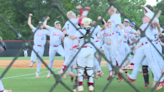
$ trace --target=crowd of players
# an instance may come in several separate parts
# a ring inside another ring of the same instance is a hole
[[[149,88],[149,71],[151,70],[153,74],[154,78],[154,82],[151,88],[153,88],[159,79],[160,81],[156,89],[157,90],[161,89],[164,83],[164,79],[162,78],[160,79],[161,76],[164,69],[164,63],[162,57],[153,46],[151,42],[157,47],[160,52],[162,52],[162,46],[164,45],[159,38],[162,34],[163,29],[160,27],[158,18],[160,14],[156,15],[152,23],[149,23],[154,16],[153,9],[150,5],[145,6],[141,6],[144,10],[144,15],[142,20],[143,24],[140,27],[143,32],[145,29],[145,34],[147,37],[141,37],[141,31],[135,29],[135,23],[126,18],[124,20],[122,24],[121,19],[121,15],[113,5],[108,11],[110,17],[107,22],[102,18],[102,26],[98,25],[99,26],[94,27],[95,21],[92,21],[92,19],[87,17],[88,12],[89,14],[90,7],[85,7],[85,10],[80,6],[75,7],[80,11],[80,15],[76,15],[73,11],[68,11],[67,16],[69,19],[65,24],[62,29],[59,21],[54,22],[54,27],[47,25],[47,21],[51,18],[47,17],[44,22],[38,22],[42,24],[39,29],[38,29],[31,24],[31,19],[33,15],[29,14],[28,20],[28,24],[34,33],[34,44],[33,48],[36,52],[32,51],[31,56],[31,62],[30,66],[31,68],[36,61],[37,56],[35,52],[42,58],[44,51],[44,46],[46,42],[46,36],[50,36],[49,61],[49,68],[52,69],[53,63],[56,53],[56,52],[60,54],[65,60],[63,66],[59,72],[61,75],[68,66],[67,75],[71,75],[71,82],[75,76],[75,83],[73,91],[76,92],[80,92],[84,90],[83,85],[83,81],[86,77],[88,81],[88,88],[89,92],[94,92],[94,78],[98,79],[98,76],[102,77],[103,73],[101,70],[101,54],[97,50],[104,54],[108,61],[107,63],[109,71],[109,77],[106,79],[109,80],[115,75],[115,70],[111,67],[116,66],[121,66],[119,72],[124,74],[128,77],[128,81],[132,82],[136,82],[136,77],[141,66],[142,66],[142,70],[145,83],[145,88]],[[130,51],[133,46],[135,46],[133,50],[134,57],[133,60],[130,54],[127,59],[128,62],[123,62],[124,58],[128,55]],[[39,78],[39,74],[41,65],[41,61],[39,58],[38,61],[36,74],[36,78]],[[116,74],[118,75],[118,82],[122,82],[122,78],[120,74]],[[47,77],[49,79],[51,75],[51,71],[49,71]],[[78,53],[79,52],[75,58],[73,62],[71,62],[72,58]],[[129,69],[132,70],[131,76],[128,72]],[[141,39],[137,44],[135,43],[140,37]],[[75,73],[74,75],[73,69],[75,67]],[[98,20],[101,20],[101,17],[98,17]],[[64,43],[64,49],[61,44]],[[66,75],[63,75],[63,78],[66,78]],[[2,47],[0,44],[0,52]],[[130,65],[127,65],[128,63],[129,61]],[[68,67],[69,63],[71,65]]]

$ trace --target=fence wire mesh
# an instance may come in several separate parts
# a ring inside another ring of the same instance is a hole
[[[56,81],[49,91],[50,92],[52,92],[60,82],[68,91],[72,92],[74,90],[67,85],[69,84],[65,84],[62,80],[62,77],[66,72],[71,64],[77,56],[79,52],[80,52],[82,48],[86,43],[90,43],[96,48],[97,52],[101,54],[101,56],[108,62],[106,63],[110,63],[112,67],[115,72],[115,75],[118,74],[136,91],[138,92],[142,91],[139,89],[130,82],[125,77],[122,73],[119,72],[119,70],[123,64],[127,59],[132,52],[132,49],[128,54],[123,60],[123,61],[120,66],[116,66],[112,65],[112,64],[105,56],[95,45],[95,44],[90,41],[90,39],[92,35],[95,30],[96,27],[100,24],[102,20],[108,12],[111,6],[114,6],[120,13],[123,17],[128,18],[131,22],[131,19],[126,15],[122,11],[115,2],[116,0],[108,0],[109,6],[102,15],[100,20],[96,23],[96,26],[92,32],[89,36],[84,36],[84,33],[83,35],[85,40],[84,44],[80,47],[77,53],[71,59],[71,61],[66,68],[62,74],[62,75],[57,74],[48,67],[48,66],[42,58],[38,54],[33,48],[30,44],[30,41],[35,33],[40,27],[43,23],[38,24],[37,29],[32,33],[31,34],[28,39],[26,39],[14,28],[12,26],[9,22],[7,22],[5,18],[0,14],[0,17],[3,22],[12,30],[15,34],[16,35],[23,40],[23,45],[21,49],[19,51],[15,57],[12,61],[4,71],[0,77],[1,78],[3,78],[6,73],[7,73],[9,69],[17,59],[19,57],[23,50],[23,48],[27,47],[33,50],[37,56],[46,67],[51,73]],[[47,16],[51,15],[51,14],[55,9],[67,20],[78,30],[78,28],[70,21],[62,10],[60,6],[58,6],[62,4],[59,4],[60,0],[52,0],[51,7],[49,10],[45,15],[42,20],[43,21],[45,20]],[[135,43],[138,43],[140,39],[143,37],[147,37],[147,38],[149,41],[162,57],[163,57],[162,53],[160,53],[160,52],[147,36],[145,34],[145,32],[148,27],[148,25],[143,32],[140,28],[137,23],[136,25],[136,29],[141,31],[141,38],[139,38]],[[160,4],[154,15],[154,16],[149,23],[149,27],[155,17],[158,13],[161,8],[164,4],[162,3]],[[103,92],[108,91],[106,90],[111,83],[115,77],[114,75],[104,87],[102,91]],[[162,75],[158,81],[157,81],[156,85],[152,88],[151,92],[152,92],[156,89],[155,88],[160,81],[160,80],[164,74],[163,72]],[[84,6],[90,6],[95,4],[94,0],[91,1],[94,1],[89,4],[90,3],[85,2]],[[131,48],[133,49],[136,45]]]

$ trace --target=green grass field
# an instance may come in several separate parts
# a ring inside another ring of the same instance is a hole
[[[42,68],[40,74],[40,78],[38,79],[35,78],[35,73],[36,69],[34,68],[29,69],[27,68],[20,68],[18,69],[14,68],[10,68],[3,78],[2,81],[4,85],[5,89],[12,89],[12,92],[49,92],[50,89],[55,82],[55,80],[53,76],[52,75],[50,79],[45,78],[48,72],[48,69],[44,68]],[[116,77],[111,83],[105,92],[135,92],[135,91],[130,85],[125,82],[118,83],[117,79],[116,81],[117,75]],[[98,79],[95,79],[95,92],[101,92],[103,88],[104,88],[108,81],[106,80],[109,74],[107,66],[103,66],[102,69],[102,70],[104,73],[103,77]],[[142,75],[142,73],[139,73],[137,77],[137,79],[136,83],[132,83],[141,91],[139,92],[150,92],[153,79],[151,75],[150,78],[150,86],[148,89],[144,88],[144,83]],[[54,92],[69,92],[68,90],[59,83],[55,88],[53,91]],[[70,82],[70,77],[68,76],[66,80],[62,79],[65,84],[70,88],[72,89],[74,82]],[[14,58],[12,57],[0,57],[0,60],[11,60]],[[85,91],[83,92],[87,92],[87,86],[86,81],[83,83]],[[19,57],[18,59],[21,60],[29,60],[30,58]],[[59,57],[54,58],[57,60],[63,60],[63,58]],[[2,73],[3,72],[5,68],[0,68],[0,73]],[[160,89],[162,90],[156,91],[157,92],[164,92],[164,88]],[[48,57],[44,57],[43,59],[48,61]],[[60,69],[54,69],[54,72],[57,73],[57,71]]]

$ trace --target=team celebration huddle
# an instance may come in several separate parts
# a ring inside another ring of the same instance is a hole
[[[139,29],[135,30],[135,23],[127,18],[124,19],[122,23],[121,19],[121,15],[114,6],[111,6],[108,11],[108,14],[111,16],[106,20],[97,15],[97,20],[100,21],[100,25],[95,26],[96,22],[87,16],[90,10],[90,7],[85,7],[84,9],[80,6],[76,6],[80,13],[81,14],[76,14],[71,10],[67,12],[67,16],[69,20],[65,23],[63,27],[61,27],[60,21],[55,21],[53,26],[46,25],[49,19],[50,21],[50,17],[47,17],[43,22],[41,21],[38,23],[42,24],[38,29],[31,24],[31,19],[33,15],[29,13],[28,20],[28,24],[34,34],[34,43],[33,48],[40,57],[43,57],[44,49],[45,43],[46,45],[46,40],[47,36],[50,37],[49,46],[49,67],[52,71],[53,63],[54,59],[57,53],[61,55],[64,59],[63,65],[58,72],[61,76],[67,67],[68,68],[66,72],[67,73],[62,76],[65,80],[69,78],[65,75],[70,76],[72,83],[74,80],[75,84],[73,87],[73,92],[80,92],[84,91],[83,81],[87,80],[89,92],[94,92],[94,80],[100,77],[104,78],[103,75],[104,74],[101,70],[101,66],[102,54],[104,54],[107,60],[107,64],[109,73],[107,79],[108,81],[116,75],[118,82],[124,81],[120,74],[115,73],[115,67],[120,67],[119,72],[126,76],[127,80],[131,82],[135,82],[138,73],[141,72],[143,73],[143,77],[145,84],[145,88],[149,88],[149,84],[153,88],[154,88],[158,80],[159,82],[156,87],[156,90],[160,90],[164,84],[164,80],[162,74],[164,69],[164,65],[163,58],[157,51],[162,52],[162,46],[164,45],[159,38],[162,34],[163,29],[160,27],[159,20],[160,12],[153,18],[155,14],[153,11],[153,7],[149,5],[141,6],[144,10],[144,15],[142,19],[142,24]],[[33,50],[31,56],[31,62],[30,66],[31,68],[36,61],[37,56]],[[41,61],[42,60],[38,59],[36,74],[36,78],[38,79],[41,66]],[[152,71],[153,76],[154,82],[149,82],[149,75],[150,75],[149,71]],[[51,78],[51,71],[48,71],[47,78]],[[145,37],[141,37],[141,33],[145,33]],[[127,56],[127,60],[123,61]],[[134,56],[131,55],[131,50]],[[151,23],[149,22],[153,19]],[[129,69],[131,71],[129,74]],[[155,48],[156,47],[158,51]]]

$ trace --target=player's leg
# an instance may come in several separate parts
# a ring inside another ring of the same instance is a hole
[[[70,61],[71,56],[73,55],[73,51],[68,48],[72,47],[73,43],[73,42],[70,38],[66,37],[64,40],[64,48],[65,52],[64,50],[65,54],[65,60],[63,64],[62,68],[59,72],[58,70],[59,74],[62,74],[65,69],[69,63]]]
[[[94,60],[94,57],[93,59],[94,55],[92,51],[90,51],[90,53],[87,58],[86,63],[86,72],[88,76],[88,86],[89,92],[93,92],[94,90],[94,73],[93,68],[94,62],[93,64]],[[88,48],[88,50],[89,50],[89,49]]]
[[[49,52],[49,68],[52,70],[53,63],[55,58],[56,52],[55,48],[51,46],[50,45]],[[47,76],[47,78],[50,78],[51,73],[50,70]]]
[[[37,52],[39,51],[36,49],[40,48],[34,45],[33,48],[32,52],[31,53],[31,60],[30,58],[31,62],[30,66],[31,68],[36,61],[37,56],[33,50],[35,50]]]
[[[148,49],[144,49],[144,54],[146,55],[147,59],[147,60],[152,71],[154,76],[154,81],[158,81],[159,79],[162,75],[161,71],[157,63],[156,58],[155,56],[154,58],[155,54],[154,56],[155,52],[154,54],[155,50],[153,50],[153,48],[150,43],[149,45],[148,43],[147,48]],[[161,86],[159,85],[163,85],[163,77],[160,81],[160,82],[156,90],[162,89],[161,88]]]
[[[0,78],[0,91],[3,91],[4,89],[4,87]]]
[[[38,57],[37,69],[36,74],[36,78],[38,79],[39,78],[39,74],[41,66],[41,61]],[[38,56],[39,54],[40,58],[42,58],[44,53],[44,47],[40,47],[38,48],[39,52],[38,50]]]
[[[145,57],[143,53],[143,49],[141,49],[137,51],[133,59],[134,67],[131,75],[130,75],[128,80],[130,81],[133,82],[135,81],[137,75],[141,65],[142,61]],[[131,80],[132,80],[133,81],[131,81]]]
[[[78,85],[75,89],[74,87],[75,92],[77,90],[80,92],[84,90],[83,85],[83,77],[85,65],[86,59],[85,57],[87,53],[82,53],[85,52],[84,48],[83,50],[82,48],[78,56],[77,61],[77,77],[78,81],[77,79]]]
[[[12,92],[12,90],[5,90],[1,80],[0,78],[0,92]]]
[[[125,52],[127,56],[130,52],[130,48],[127,43],[125,47],[126,51],[125,49]],[[132,58],[131,53],[128,57],[129,62],[132,63]]]

